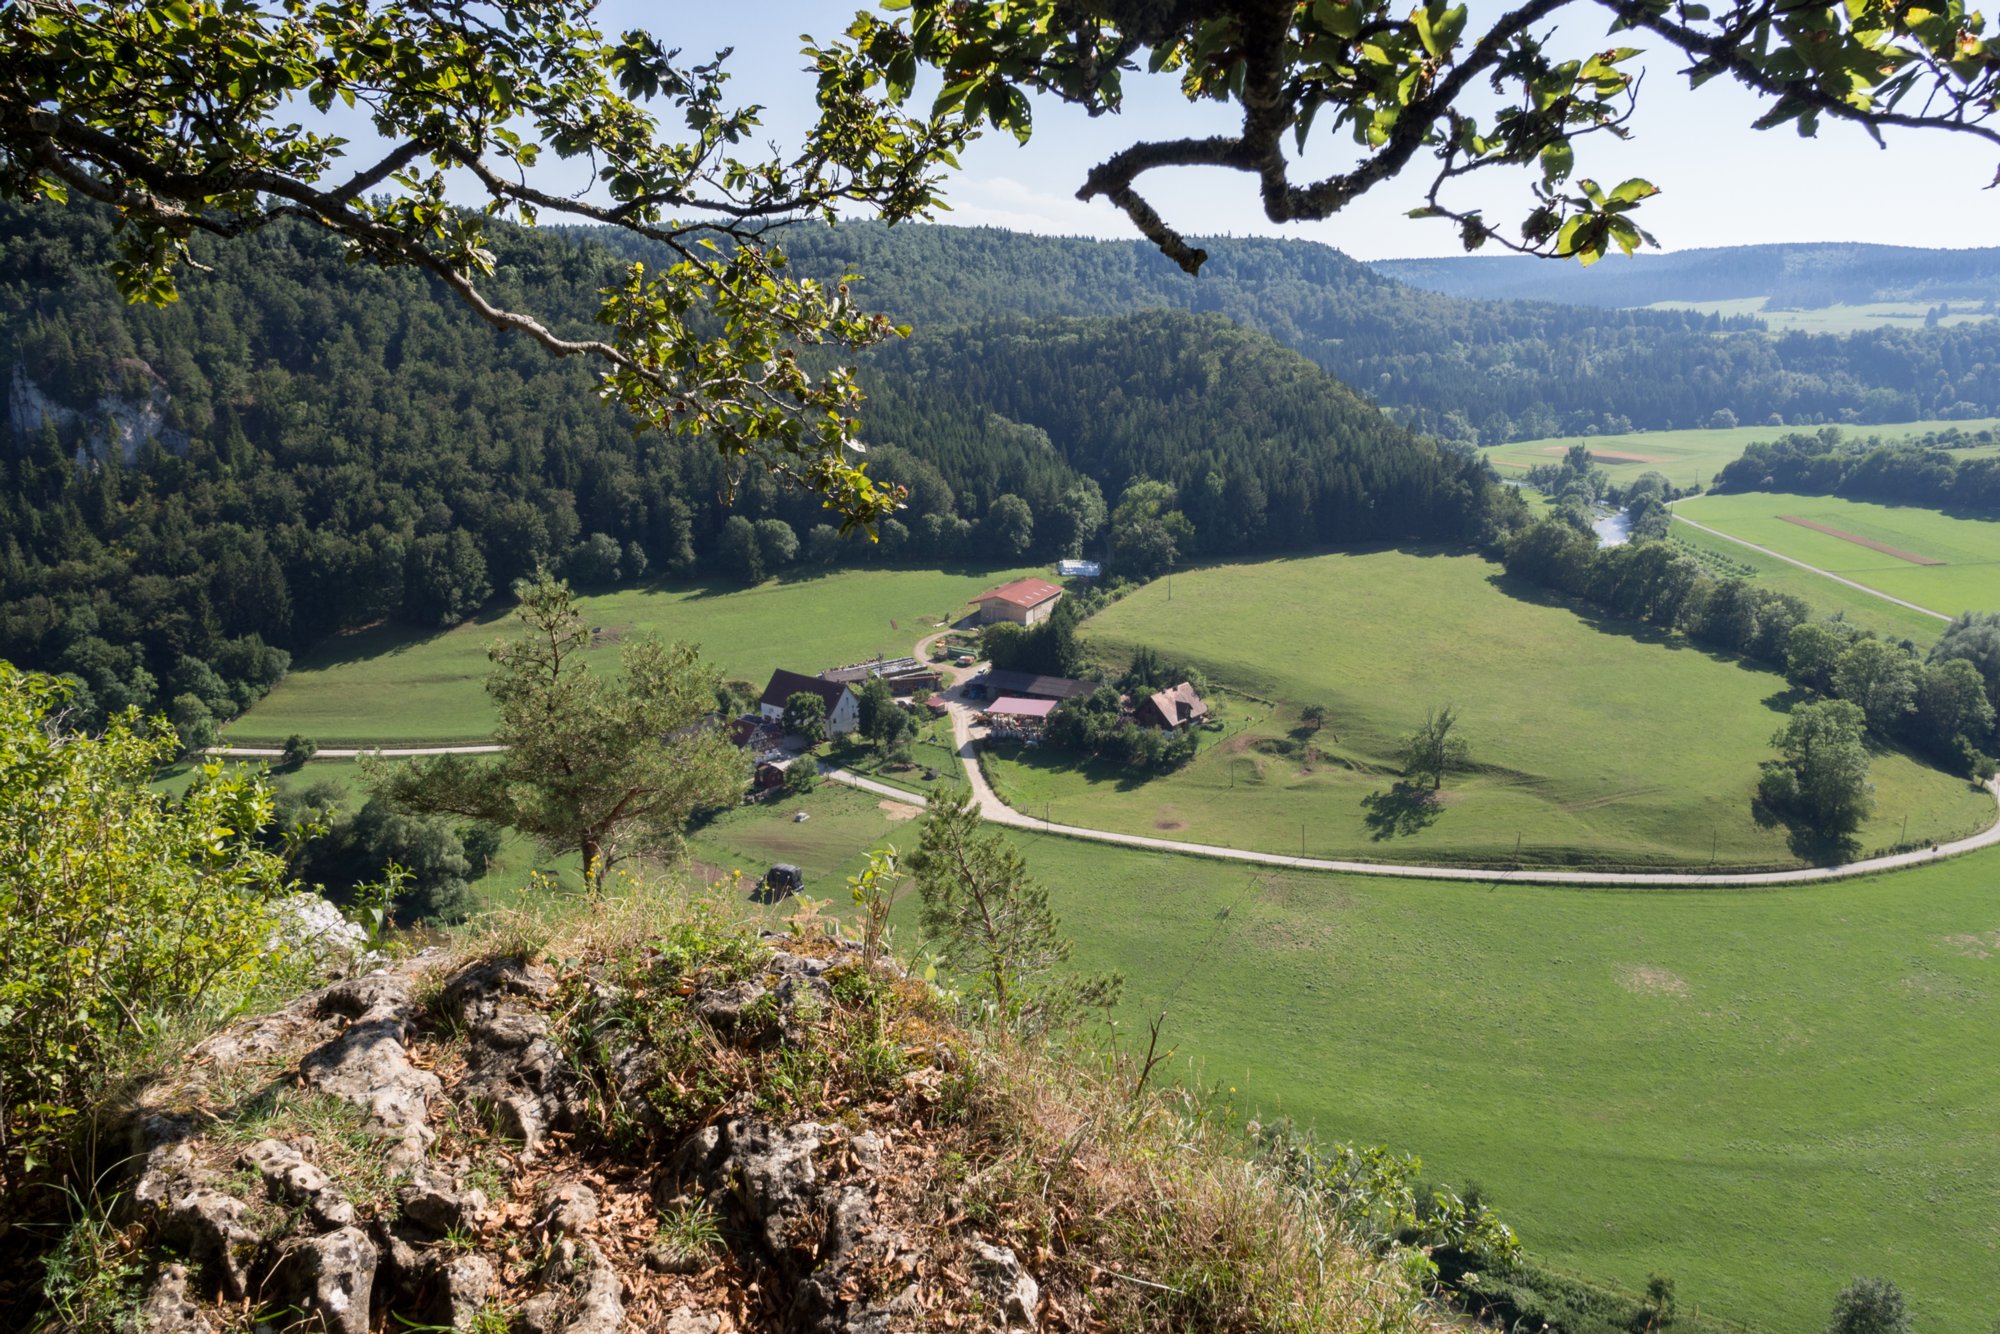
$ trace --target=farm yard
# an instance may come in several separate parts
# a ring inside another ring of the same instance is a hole
[[[1075,965],[1125,974],[1121,1023],[1128,1036],[1164,1009],[1175,1070],[1241,1119],[1290,1117],[1325,1136],[1421,1152],[1428,1180],[1480,1184],[1539,1260],[1639,1290],[1653,1271],[1674,1277],[1681,1304],[1787,1334],[1817,1334],[1835,1292],[1856,1273],[1895,1273],[1921,1330],[1984,1330],[2000,1260],[2000,1064],[2000,914],[1991,895],[2000,855],[1991,853],[1885,878],[1764,892],[1617,892],[1291,874],[1010,832],[1076,943]],[[693,837],[696,857],[755,876],[773,861],[800,863],[811,895],[844,904],[844,882],[870,846],[913,844],[917,829],[871,795],[825,786],[802,801],[729,813]],[[916,946],[914,900],[897,908],[901,947]]]
[[[1751,492],[1696,496],[1674,504],[1675,513],[1687,519],[1950,616],[1968,610],[2000,610],[2000,522],[1958,517],[1915,506],[1893,506],[1831,497]]]
[[[1105,661],[1122,664],[1140,644],[1161,648],[1202,668],[1212,683],[1272,702],[1269,718],[1201,751],[1185,769],[1145,781],[1040,751],[993,752],[984,765],[995,788],[1016,809],[1062,822],[1277,852],[1409,862],[1513,862],[1609,867],[1793,865],[1800,860],[1783,827],[1762,822],[1750,803],[1758,768],[1792,698],[1782,677],[1672,641],[1648,629],[1584,614],[1537,590],[1505,584],[1499,567],[1479,557],[1419,548],[1220,565],[1175,575],[1172,600],[1159,583],[1142,588],[1085,623],[1085,643]],[[1991,821],[1992,802],[1983,792],[1895,751],[1875,755],[1876,814],[1859,835],[1862,849],[1960,836]],[[1398,786],[1397,744],[1431,705],[1456,704],[1475,766],[1430,803]],[[1300,726],[1300,709],[1323,703],[1330,718],[1317,734]]]
[[[882,655],[902,656],[925,630],[926,618],[956,618],[973,595],[1025,571],[974,567],[951,569],[851,569],[810,577],[771,580],[753,587],[662,585],[582,596],[578,605],[601,634],[598,649],[612,649],[625,634],[646,633],[697,643],[725,677],[764,681],[776,665],[812,671]],[[278,743],[296,732],[324,745],[464,741],[488,737],[495,719],[483,690],[489,644],[512,631],[511,608],[492,608],[477,619],[435,635],[385,628],[342,637],[302,658],[269,697],[227,728],[225,742],[238,745]]]
[[[1522,478],[1529,468],[1558,461],[1571,444],[1587,444],[1595,462],[1604,468],[1616,484],[1625,485],[1646,471],[1658,471],[1677,487],[1708,486],[1722,466],[1740,457],[1748,444],[1777,438],[1794,430],[1814,431],[1820,428],[1761,425],[1709,430],[1665,430],[1612,435],[1567,435],[1486,447],[1480,450],[1504,478]],[[1843,435],[1852,440],[1878,434],[1883,440],[1900,440],[1950,428],[1971,432],[2000,425],[2000,419],[1842,426]],[[1990,447],[1963,455],[1996,452]]]

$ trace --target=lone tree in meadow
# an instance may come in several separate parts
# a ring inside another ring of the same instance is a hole
[[[1440,789],[1447,773],[1464,767],[1469,758],[1469,747],[1464,738],[1455,734],[1459,719],[1452,704],[1427,709],[1423,725],[1403,739],[1402,750],[1405,777],[1414,784],[1421,785],[1427,781],[1433,791]]]
[[[1912,1326],[1901,1291],[1896,1284],[1885,1278],[1856,1278],[1838,1295],[1825,1334],[1910,1334]]]
[[[371,788],[405,812],[474,819],[526,833],[552,853],[577,853],[592,889],[619,860],[639,852],[672,847],[696,811],[734,801],[747,779],[743,755],[710,720],[718,678],[691,646],[644,637],[628,641],[622,649],[622,679],[594,673],[583,655],[592,636],[566,584],[542,573],[521,585],[520,636],[494,644],[486,688],[501,713],[495,740],[507,748],[499,757],[435,756],[392,767],[374,761],[364,770]]]
[[[1870,761],[1864,738],[1866,716],[1860,707],[1843,699],[1800,704],[1772,739],[1783,759],[1766,765],[1759,787],[1759,798],[1774,811],[1802,816],[1819,834],[1833,839],[1849,836],[1872,809],[1872,788],[1868,778]]]

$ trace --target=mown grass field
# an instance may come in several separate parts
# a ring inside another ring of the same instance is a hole
[[[1675,503],[1674,509],[1684,517],[1947,615],[2000,609],[2000,522],[1956,517],[1916,506],[1892,506],[1831,497],[1752,492],[1701,496]],[[1944,563],[1926,566],[1784,520],[1781,516],[1795,516]]]
[[[1276,702],[1275,712],[1174,773],[1145,780],[1040,750],[991,756],[985,771],[1016,808],[1069,823],[1263,850],[1410,862],[1466,861],[1617,866],[1793,864],[1824,850],[1793,846],[1785,827],[1761,822],[1750,801],[1760,764],[1793,699],[1783,679],[1630,624],[1581,613],[1542,590],[1507,581],[1498,566],[1474,555],[1394,550],[1221,565],[1175,575],[1172,600],[1159,582],[1130,594],[1084,625],[1085,642],[1105,661],[1121,665],[1143,643],[1192,661],[1215,683]],[[1991,822],[1993,802],[1979,790],[1890,750],[1874,758],[1877,814],[1859,834],[1864,851],[1909,840],[1951,838]],[[1456,704],[1477,770],[1452,778],[1440,803],[1426,806],[1397,794],[1398,743],[1432,705]],[[1317,736],[1295,732],[1302,706],[1324,703],[1330,720]]]
[[[967,600],[994,585],[1041,569],[958,568],[948,570],[858,569],[767,581],[750,589],[735,585],[663,585],[588,595],[579,604],[604,641],[595,651],[609,663],[622,636],[644,632],[698,644],[725,676],[752,679],[760,689],[776,666],[810,673],[882,654],[903,656],[926,630],[925,619],[954,618],[966,609]],[[383,628],[340,637],[303,657],[270,696],[226,729],[227,744],[276,743],[295,733],[325,745],[474,740],[489,735],[495,719],[483,690],[489,645],[513,630],[510,608],[496,608],[445,633],[427,634],[400,628]]]
[[[1744,578],[1742,567],[1747,566],[1759,587],[1799,596],[1814,608],[1816,614],[1826,616],[1837,613],[1852,623],[1892,640],[1906,639],[1926,647],[1944,630],[1946,622],[1861,591],[1686,524],[1676,524],[1671,531],[1672,539],[1686,547],[1715,553],[1729,562],[1717,572]]]
[[[1781,1334],[1819,1334],[1837,1291],[1856,1274],[1888,1274],[1909,1295],[1918,1330],[1985,1332],[1993,1320],[1992,1281],[2000,1263],[2000,954],[1999,855],[1989,853],[1891,877],[1778,891],[1612,892],[1291,874],[1031,835],[1013,835],[1050,893],[1084,970],[1117,969],[1127,977],[1121,1021],[1131,1033],[1164,1008],[1174,1075],[1214,1086],[1245,1117],[1291,1116],[1329,1138],[1381,1143],[1420,1154],[1433,1180],[1482,1183],[1538,1259],[1636,1292],[1656,1270],[1676,1279],[1680,1303]],[[731,814],[696,838],[702,856],[759,871],[772,860],[801,861],[813,895],[838,899],[867,846],[915,841],[915,826],[891,821],[867,795],[825,789],[799,803],[813,819],[791,825],[791,806]],[[915,946],[913,903],[898,907],[902,946]]]
[[[1690,310],[1726,316],[1753,315],[1765,321],[1773,332],[1798,332],[1843,334],[1881,328],[1924,329],[1927,314],[1937,302],[1882,302],[1832,306],[1801,310],[1766,310],[1767,297],[1757,296],[1722,301],[1657,303],[1644,309],[1663,310]],[[1994,318],[1978,313],[1978,302],[1952,302],[1954,311],[1939,322],[1947,327]]]
[[[1505,477],[1523,477],[1529,468],[1559,460],[1571,444],[1586,444],[1612,479],[1622,486],[1649,470],[1662,473],[1675,487],[1708,486],[1721,467],[1741,456],[1747,444],[1775,439],[1792,431],[1819,429],[1815,427],[1777,427],[1762,425],[1710,430],[1671,430],[1588,436],[1563,436],[1492,446],[1481,451]],[[1885,440],[1900,440],[1952,427],[1968,432],[2000,425],[2000,418],[1953,422],[1935,421],[1842,427],[1845,437],[1855,439],[1876,435]],[[1968,452],[1966,456],[1996,451],[1987,448]]]

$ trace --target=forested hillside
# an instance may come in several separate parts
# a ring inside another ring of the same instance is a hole
[[[1368,266],[1378,274],[1437,293],[1482,300],[1546,300],[1609,308],[1720,301],[1763,295],[1772,311],[1887,302],[1952,302],[2000,315],[2000,249],[1946,251],[1879,245],[1825,243],[1730,247],[1632,256],[1588,269],[1517,256],[1482,256],[1380,261]]]
[[[201,253],[214,271],[185,283],[181,302],[163,310],[125,306],[102,270],[107,227],[83,212],[0,215],[0,371],[9,378],[9,407],[0,470],[0,658],[76,676],[87,717],[131,703],[168,709],[193,727],[246,707],[285,669],[285,655],[337,631],[391,618],[426,627],[452,624],[541,562],[591,586],[707,564],[722,578],[748,577],[796,562],[1052,556],[1092,539],[1133,477],[1165,481],[1196,527],[1186,551],[1233,552],[1385,537],[1472,538],[1493,487],[1477,460],[1405,432],[1292,352],[1221,319],[1168,312],[1112,319],[1019,321],[925,336],[882,352],[865,367],[874,471],[910,486],[912,503],[875,544],[840,538],[816,503],[751,474],[732,491],[720,457],[701,443],[634,435],[617,410],[599,401],[590,371],[490,329],[416,273],[346,265],[325,238],[283,227]],[[557,236],[505,233],[499,289],[530,286],[580,329],[613,262]]]
[[[1218,313],[1284,342],[1420,430],[1484,445],[1568,433],[1707,426],[1722,412],[1732,424],[1901,421],[2000,414],[2000,322],[1936,329],[1876,331],[1845,336],[1767,333],[1756,322],[1685,312],[1613,311],[1527,302],[1465,300],[1401,284],[1320,244],[1292,240],[1206,238],[1209,257],[1198,279],[1183,274],[1147,243],[1027,236],[991,229],[843,224],[839,229],[799,228],[786,232],[785,245],[801,268],[828,277],[861,273],[865,301],[931,328],[998,315],[1100,315],[1159,306]],[[1620,272],[1621,259],[1591,268],[1524,259],[1539,272],[1585,282]]]

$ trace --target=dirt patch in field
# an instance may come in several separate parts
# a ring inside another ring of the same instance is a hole
[[[1958,934],[1945,936],[1942,941],[1946,946],[1967,957],[1982,960],[1989,959],[2000,953],[2000,930],[1981,934]]]
[[[592,648],[620,644],[631,629],[629,623],[592,628],[591,643]]]
[[[1618,975],[1619,984],[1634,994],[1679,996],[1687,996],[1689,989],[1684,979],[1667,970],[1649,966],[1636,965],[1620,968]]]
[[[1186,828],[1185,822],[1173,819],[1156,819],[1153,824],[1156,830],[1169,832],[1181,830]]]
[[[1947,563],[1943,560],[1912,553],[1872,539],[1865,538],[1824,524],[1797,516],[1781,515],[1780,520],[1799,526],[1920,566],[1939,566]]]
[[[917,805],[888,799],[884,799],[878,802],[878,806],[892,822],[901,822],[915,819],[923,813],[923,808]]]

